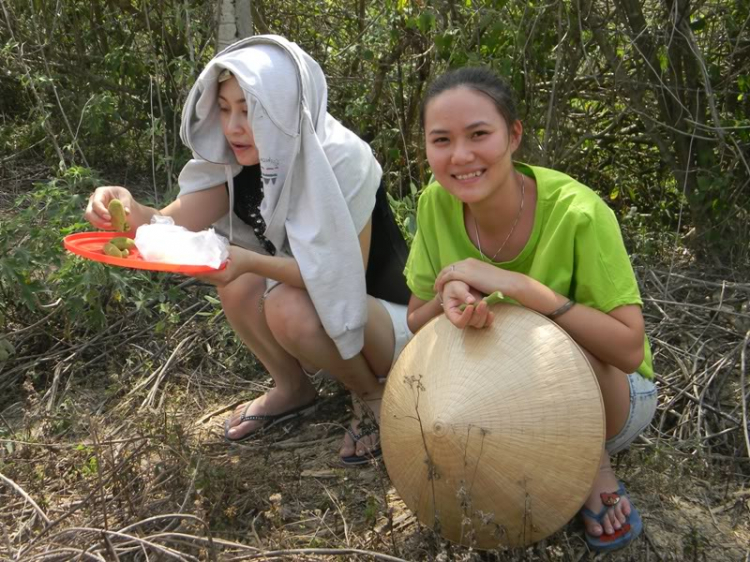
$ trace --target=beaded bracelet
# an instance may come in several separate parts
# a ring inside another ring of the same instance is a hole
[[[569,299],[568,301],[558,308],[546,316],[550,319],[554,320],[568,311],[576,304],[573,299]]]

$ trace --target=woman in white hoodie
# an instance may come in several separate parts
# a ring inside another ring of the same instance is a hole
[[[410,336],[406,321],[407,289],[401,273],[407,250],[394,225],[381,185],[382,171],[369,146],[327,113],[327,85],[319,65],[295,44],[277,36],[257,36],[239,42],[220,53],[207,65],[192,89],[183,110],[181,136],[195,156],[180,173],[180,195],[161,211],[138,203],[124,187],[100,187],[91,197],[85,216],[96,228],[112,228],[106,205],[115,197],[123,201],[133,228],[148,223],[155,214],[167,215],[189,230],[202,230],[215,223],[232,241],[227,268],[203,278],[216,285],[226,315],[235,332],[268,370],[276,385],[269,392],[238,408],[225,424],[225,438],[230,441],[247,440],[281,422],[310,413],[315,407],[316,391],[307,374],[324,369],[358,396],[378,421],[383,379]],[[360,426],[363,411],[355,406],[355,416],[340,448],[343,463],[360,464],[379,454],[378,436]]]

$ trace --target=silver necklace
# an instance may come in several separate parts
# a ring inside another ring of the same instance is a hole
[[[481,245],[477,221],[475,216],[473,216],[475,229],[475,237],[476,235],[478,249],[481,256],[485,261],[494,262],[499,253],[503,250],[508,241],[512,235],[519,221],[524,207],[525,193],[525,174],[520,174],[522,178],[521,187],[521,194],[522,196],[519,210],[508,234],[502,244],[490,259],[484,254]]]

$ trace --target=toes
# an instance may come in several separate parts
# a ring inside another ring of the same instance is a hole
[[[612,521],[611,517],[611,511],[608,511],[603,519],[602,524],[604,534],[610,535],[615,532]]]
[[[241,404],[237,407],[229,418],[227,425],[228,428],[227,435],[230,439],[238,439],[243,437],[253,429],[259,423],[254,421],[248,421],[242,422],[242,416],[246,413],[250,414],[251,405],[258,401],[252,401]]]
[[[356,454],[359,456],[363,456],[367,455],[371,453],[377,449],[377,437],[370,435],[364,437],[357,442],[356,449]]]
[[[356,454],[359,456],[363,456],[370,452],[371,448],[369,438],[365,437],[358,441],[356,445]]]
[[[236,411],[225,421],[225,425],[228,429],[227,434],[232,437],[237,433],[239,423],[241,414]]]
[[[623,498],[619,505],[620,511],[623,515],[622,522],[625,523],[627,519],[631,512],[631,506],[627,498]]]
[[[627,518],[624,512],[624,508],[621,504],[617,504],[619,505],[615,506],[613,517],[617,529],[621,528],[626,522]]]
[[[622,521],[620,520],[621,512],[619,516],[615,509],[612,509],[609,514],[609,519],[612,526],[614,530],[618,530],[622,528]]]
[[[589,535],[597,537],[603,535],[603,530],[601,526],[593,520],[585,517],[584,522],[586,529],[586,531]]]
[[[227,433],[229,437],[235,439],[243,437],[247,431],[249,431],[252,422],[244,422],[232,427],[231,426]]]
[[[230,427],[235,427],[238,423],[240,419],[241,415],[241,410],[239,409],[235,409],[235,411],[229,416],[227,422],[226,420],[226,424]],[[240,407],[240,408],[244,407],[244,405]]]
[[[355,445],[350,434],[346,432],[343,439],[342,445],[340,451],[340,457],[347,457],[355,454]]]

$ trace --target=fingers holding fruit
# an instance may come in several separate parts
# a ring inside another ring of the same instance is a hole
[[[444,283],[442,295],[444,312],[449,320],[457,327],[462,329],[468,327],[483,328],[490,325],[494,317],[490,311],[487,303],[482,300],[482,294],[473,289],[463,281],[456,280]]]
[[[108,205],[108,209],[111,219],[112,225],[117,232],[126,232],[130,230],[130,226],[127,220],[127,216],[125,208],[122,202],[118,199],[111,199]]]
[[[131,211],[131,207],[135,202],[127,189],[119,186],[104,186],[96,189],[90,197],[84,216],[94,227],[106,230],[115,230],[121,232],[126,232],[130,226],[127,218]],[[116,201],[113,207],[110,206]]]

